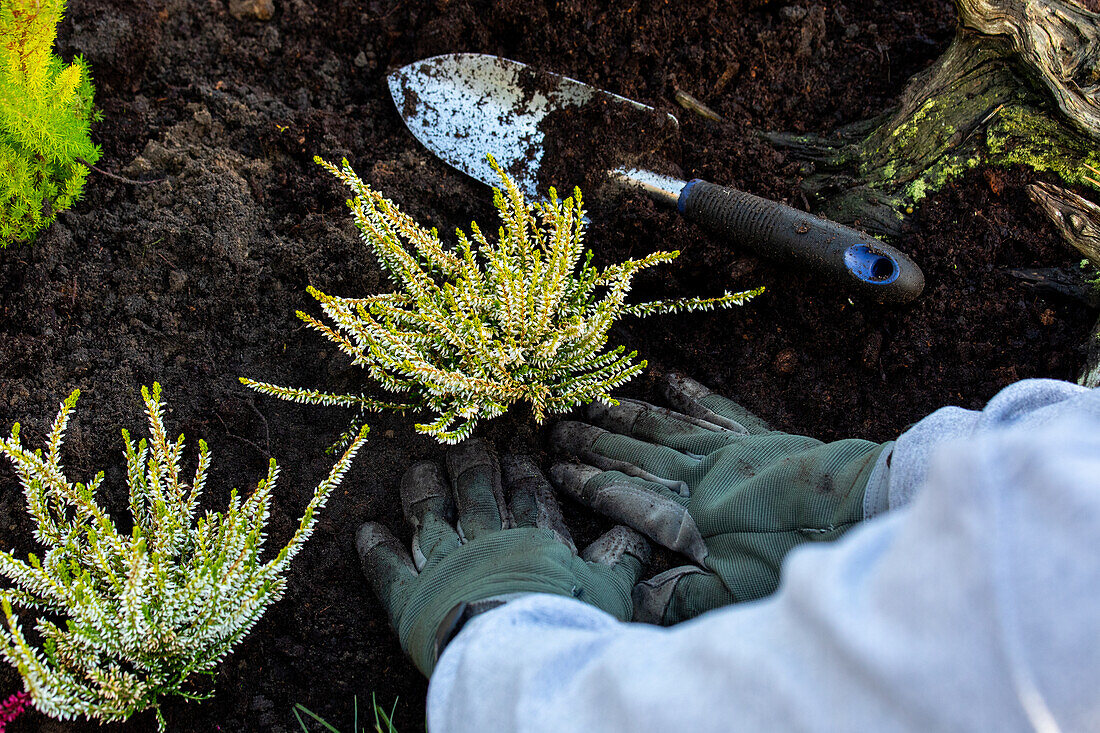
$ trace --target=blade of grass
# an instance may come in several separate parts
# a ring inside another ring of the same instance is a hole
[[[306,713],[331,733],[339,733],[339,731],[322,718],[298,702],[295,706],[294,713],[302,729],[303,733],[309,733],[308,728],[299,714],[299,711]]]
[[[392,721],[399,698],[395,701],[389,713],[377,703],[376,696],[373,692],[371,698],[375,733],[398,733]],[[338,729],[300,703],[296,703],[293,712],[303,733],[310,733],[307,724],[299,713],[304,713],[321,725],[330,733],[339,733]],[[352,733],[366,733],[366,728],[361,729],[358,720],[358,701],[357,696],[353,698],[353,726]]]

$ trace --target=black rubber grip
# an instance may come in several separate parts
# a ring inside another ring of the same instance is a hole
[[[903,253],[875,238],[853,229],[773,201],[701,180],[694,180],[685,185],[677,206],[685,217],[730,240],[735,245],[748,247],[761,256],[807,268],[821,276],[884,303],[901,303],[914,300],[923,290],[924,278],[920,268]]]

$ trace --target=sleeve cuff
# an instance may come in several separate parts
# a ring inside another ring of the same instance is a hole
[[[886,512],[890,509],[889,494],[891,461],[895,445],[894,441],[889,441],[880,453],[872,470],[865,488],[863,503],[863,509],[864,519],[870,519]]]

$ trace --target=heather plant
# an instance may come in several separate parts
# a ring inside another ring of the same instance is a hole
[[[0,703],[0,733],[4,733],[8,723],[12,722],[19,717],[30,703],[30,696],[24,691],[20,691],[9,696],[4,702]]]
[[[469,235],[458,229],[456,248],[445,249],[435,229],[427,230],[359,178],[345,159],[341,168],[316,158],[355,194],[348,202],[363,238],[399,290],[365,297],[338,297],[309,288],[332,325],[300,311],[298,317],[331,340],[377,383],[400,398],[395,401],[276,385],[242,377],[241,382],[263,393],[298,402],[352,407],[360,410],[349,436],[368,411],[418,409],[430,411],[436,419],[415,425],[417,430],[448,444],[468,438],[479,420],[499,416],[514,402],[528,402],[537,421],[594,400],[613,403],[610,392],[640,372],[647,364],[621,346],[605,350],[609,329],[623,315],[639,316],[740,305],[764,289],[706,297],[628,304],[626,300],[636,273],[677,257],[679,253],[661,251],[601,269],[592,266],[592,254],[583,248],[586,225],[580,189],[563,201],[552,188],[548,201],[531,204],[493,160],[502,185],[493,196],[502,223],[495,241],[490,241],[474,222]]]
[[[0,247],[30,241],[79,198],[90,166],[100,158],[100,149],[89,139],[89,124],[100,117],[93,107],[93,85],[86,65],[79,56],[67,65],[53,53],[57,25],[64,11],[65,0],[0,0]]]
[[[68,719],[81,715],[101,721],[126,720],[132,713],[154,708],[161,731],[166,725],[159,706],[164,696],[202,697],[190,678],[212,672],[285,590],[287,568],[313,531],[317,514],[344,475],[366,435],[363,429],[316,489],[290,541],[269,560],[263,558],[269,509],[278,473],[274,459],[255,492],[243,499],[234,488],[225,512],[200,511],[199,501],[212,459],[206,443],[199,440],[197,467],[189,483],[182,474],[183,435],[172,441],[165,430],[160,385],[141,389],[151,435],[137,443],[123,430],[132,529],[120,531],[119,524],[102,509],[95,497],[105,477],[102,471],[86,484],[70,482],[61,466],[60,447],[80,391],[65,399],[49,434],[45,449],[32,452],[21,445],[18,423],[0,449],[13,463],[35,525],[34,538],[48,549],[41,558],[31,553],[24,563],[9,552],[0,552],[0,576],[12,585],[0,591],[7,627],[0,629],[0,653],[20,674],[35,708],[55,718]],[[38,645],[26,636],[15,608],[34,614]]]

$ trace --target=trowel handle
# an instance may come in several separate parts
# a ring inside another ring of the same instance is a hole
[[[853,229],[751,194],[696,179],[685,184],[677,199],[677,209],[687,218],[730,240],[736,245],[749,247],[761,256],[808,268],[829,280],[842,283],[883,303],[903,303],[915,299],[923,290],[924,278],[918,266],[903,253],[875,238]]]

